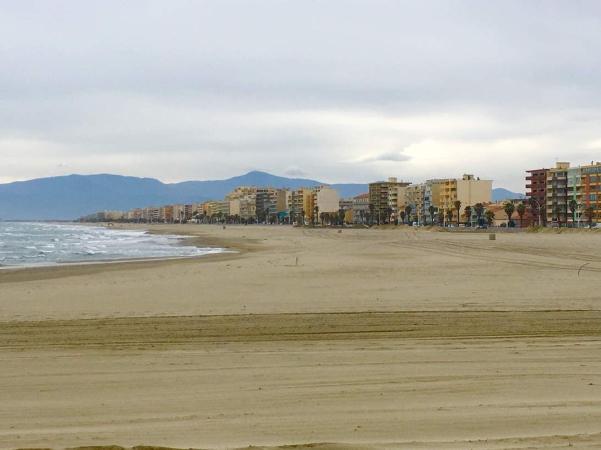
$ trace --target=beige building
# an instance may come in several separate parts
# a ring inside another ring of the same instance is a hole
[[[184,221],[186,217],[185,212],[185,205],[181,204],[174,204],[176,205],[172,205],[172,218],[173,222],[175,222],[180,223]]]
[[[233,199],[245,197],[249,195],[255,195],[257,191],[257,187],[253,186],[238,186],[230,193],[225,198],[229,200]]]
[[[241,220],[245,221],[256,220],[256,198],[254,194],[248,194],[229,200],[229,216],[238,216]]]
[[[460,179],[452,179],[442,180],[440,188],[439,203],[439,207],[446,211],[452,209],[456,218],[455,203],[458,199],[461,203],[460,214],[461,216],[466,206],[473,206],[477,203],[490,203],[492,200],[492,180],[482,180],[471,175],[467,174]]]
[[[284,189],[277,189],[275,197],[275,213],[287,212],[289,210],[291,198],[291,191]]]
[[[340,198],[336,190],[328,186],[321,186],[313,189],[313,202],[314,210],[317,206],[319,214],[324,213],[337,213],[339,209]]]
[[[410,221],[416,218],[418,223],[423,223],[424,219],[425,211],[425,203],[426,183],[421,183],[419,184],[413,184],[405,188],[405,196],[406,206],[411,206],[411,216],[405,220]]]

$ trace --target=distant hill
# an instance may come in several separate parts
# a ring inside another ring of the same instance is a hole
[[[290,188],[309,187],[325,184],[319,181],[307,179],[281,177],[258,171],[253,171],[243,175],[223,180],[195,181],[167,184],[151,178],[140,178],[106,174],[90,175],[72,175],[37,179],[0,185],[0,220],[71,220],[97,211],[108,210],[128,210],[136,207],[153,206],[175,203],[187,203],[223,199],[234,187],[242,185],[268,186],[279,188]],[[351,197],[367,191],[367,184],[332,184],[342,197]]]
[[[282,177],[259,171],[252,171],[247,174],[223,180],[195,181],[167,184],[151,178],[141,178],[106,174],[90,175],[72,175],[37,179],[0,185],[0,220],[71,220],[97,211],[108,210],[128,210],[136,207],[155,206],[176,203],[188,203],[222,199],[237,186],[244,185],[267,186],[293,189],[320,185],[325,183],[309,179]],[[342,197],[348,198],[368,191],[368,184],[332,184]],[[493,192],[493,201],[524,196],[497,187]]]
[[[524,199],[525,195],[520,193],[516,193],[503,188],[494,188],[492,192],[492,200],[496,202],[497,201],[501,201],[511,199]]]

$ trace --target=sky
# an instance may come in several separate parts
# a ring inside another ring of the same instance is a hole
[[[0,0],[0,183],[75,173],[110,173],[157,178],[165,182],[226,178],[254,170],[331,182],[367,182],[391,176],[414,182],[469,173],[494,181],[494,186],[524,191],[524,170],[552,166],[559,159],[582,165],[601,158],[601,1],[417,1],[352,0],[78,1]]]

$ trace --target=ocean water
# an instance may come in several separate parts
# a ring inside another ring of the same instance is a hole
[[[114,260],[133,260],[150,258],[190,257],[223,252],[222,248],[201,248],[191,245],[187,245],[185,237],[170,235],[155,235],[136,230],[121,230],[68,224],[0,222],[0,267],[37,266],[67,263],[92,262]]]

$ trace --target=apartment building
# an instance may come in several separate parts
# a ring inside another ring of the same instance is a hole
[[[404,188],[410,185],[410,183],[399,181],[395,177],[391,177],[386,181],[380,181],[369,184],[369,200],[373,209],[374,219],[378,224],[383,223],[389,223],[397,219],[400,208],[404,205],[405,201]]]
[[[411,206],[411,217],[406,220],[410,220],[417,219],[417,223],[423,224],[427,212],[425,208],[426,183],[421,183],[419,184],[413,184],[406,187],[405,190],[406,206]]]
[[[172,223],[174,221],[173,214],[173,206],[171,205],[167,205],[160,208],[159,219],[160,222],[168,223]]]
[[[492,199],[492,180],[482,180],[470,174],[466,174],[460,179],[448,179],[437,182],[439,186],[439,203],[438,207],[444,210],[452,210],[456,218],[455,202],[460,200],[461,206],[459,213],[462,216],[466,206],[473,206],[477,203],[490,203]]]
[[[548,169],[543,168],[541,169],[534,169],[526,171],[527,172],[526,181],[526,193],[527,203],[531,205],[530,209],[535,209],[535,216],[537,216],[541,225],[546,225],[546,206],[547,202],[546,198]]]
[[[590,208],[592,212],[591,222],[597,222],[601,221],[601,162],[592,163],[586,166],[581,167],[580,181],[577,200],[579,204],[580,215],[584,214],[586,216],[586,211]],[[581,217],[581,220],[588,221],[588,217]]]
[[[277,191],[276,189],[268,187],[266,188],[260,187],[262,188],[256,188],[256,210],[257,218],[259,222],[263,222],[267,221],[270,216],[276,213]]]
[[[527,197],[536,208],[540,207],[542,224],[564,225],[569,224],[581,224],[589,222],[589,210],[591,214],[590,221],[596,223],[601,221],[601,162],[592,162],[587,165],[572,167],[569,162],[557,162],[553,168],[548,168],[528,170],[526,178]],[[537,211],[533,211],[536,215]]]
[[[340,199],[339,204],[339,209],[341,209],[345,211],[350,210],[352,210],[353,204],[353,199]]]
[[[571,172],[571,179],[575,176],[574,170],[570,170],[570,162],[557,162],[554,168],[548,169],[546,179],[546,206],[545,210],[547,223],[564,224],[567,222],[569,215],[568,204],[569,206],[568,191],[568,172]]]
[[[369,193],[365,193],[357,196],[353,197],[352,201],[353,223],[358,224],[366,224],[368,221],[370,210],[369,206],[370,204],[369,197],[370,199]]]
[[[142,218],[142,220],[149,223],[154,223],[159,222],[160,216],[160,208],[156,207],[147,207],[143,209]]]
[[[316,207],[320,214],[323,213],[337,213],[339,209],[340,198],[336,190],[328,186],[320,186],[313,189],[313,200],[314,210]]]
[[[314,206],[313,201],[313,190],[310,188],[299,188],[291,192],[291,215],[293,222],[302,223],[311,223],[313,219],[313,210]]]
[[[282,213],[288,214],[289,210],[291,196],[291,192],[286,189],[277,189],[275,199],[275,213],[281,216],[285,215]]]
[[[186,218],[185,213],[185,205],[181,204],[174,204],[176,205],[171,205],[172,211],[172,220],[173,222],[182,223],[184,222]]]

